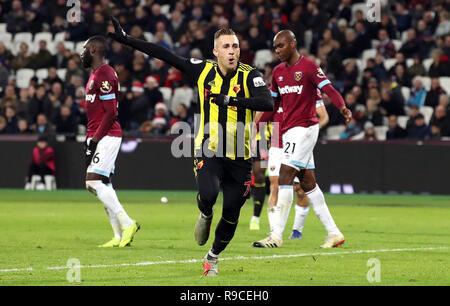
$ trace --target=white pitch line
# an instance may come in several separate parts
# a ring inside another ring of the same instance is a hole
[[[429,247],[427,248],[408,248],[390,249],[368,250],[342,251],[343,252],[319,252],[295,254],[261,256],[249,256],[251,257],[242,256],[223,258],[219,258],[220,261],[241,260],[253,260],[268,259],[291,258],[314,256],[348,255],[354,254],[375,253],[398,252],[426,251],[443,250],[448,250],[450,247]],[[145,266],[167,264],[199,263],[203,259],[189,259],[185,260],[155,261],[148,262],[128,263],[105,265],[99,265],[73,266],[69,267],[67,266],[47,267],[46,270],[60,270],[72,268],[111,268],[118,267],[141,266]],[[31,267],[27,268],[0,269],[0,272],[9,272],[32,271],[36,270]]]

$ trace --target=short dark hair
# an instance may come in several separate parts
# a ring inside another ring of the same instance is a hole
[[[88,42],[92,42],[102,47],[99,50],[99,51],[104,58],[108,52],[108,41],[106,38],[106,37],[100,35],[96,35],[91,37],[88,39]]]

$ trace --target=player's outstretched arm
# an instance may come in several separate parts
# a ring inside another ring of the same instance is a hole
[[[233,106],[245,108],[256,111],[273,111],[274,107],[273,99],[271,94],[269,90],[265,84],[260,73],[255,69],[250,72],[248,76],[247,83],[249,90],[251,96],[247,98],[243,97],[234,97],[222,94],[217,94],[209,93],[207,97],[211,102],[216,104],[220,106]]]
[[[117,19],[111,16],[111,20],[113,24],[115,31],[114,33],[108,33],[108,37],[109,37],[121,43],[129,46],[148,55],[162,60],[181,71],[185,73],[189,73],[189,62],[187,58],[181,57],[173,53],[167,49],[163,47],[153,43],[138,39],[132,37],[125,32],[121,26]]]
[[[329,96],[333,104],[340,110],[341,114],[345,117],[346,123],[349,123],[352,117],[352,114],[350,110],[346,107],[345,102],[342,97],[340,93],[330,84],[323,86],[321,90]]]

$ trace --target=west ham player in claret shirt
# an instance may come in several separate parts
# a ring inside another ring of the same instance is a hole
[[[341,95],[336,91],[320,67],[309,59],[299,54],[295,36],[290,30],[283,30],[276,34],[273,44],[275,51],[282,63],[275,67],[272,74],[272,96],[280,101],[282,109],[282,118],[281,131],[283,139],[283,154],[278,181],[279,185],[277,204],[274,210],[274,223],[273,230],[267,238],[253,243],[254,247],[281,247],[283,239],[283,233],[293,200],[293,184],[295,176],[299,178],[301,187],[304,191],[314,211],[328,232],[325,242],[320,246],[324,248],[336,247],[344,243],[344,237],[336,225],[328,209],[323,193],[316,183],[314,171],[315,167],[313,155],[313,150],[318,138],[319,128],[318,119],[316,115],[316,104],[317,88],[327,94],[346,119],[347,124],[351,118],[351,111],[346,107]]]
[[[114,172],[115,162],[120,148],[122,137],[122,130],[118,120],[118,110],[119,84],[117,75],[113,68],[104,61],[108,46],[106,38],[101,36],[93,36],[86,41],[81,57],[84,68],[93,70],[86,86],[86,112],[88,121],[87,128],[86,151],[85,159],[86,165],[86,188],[95,195],[103,203],[114,232],[114,238],[99,247],[122,247],[129,246],[140,227],[138,223],[130,218],[119,201],[111,182],[111,177]]]

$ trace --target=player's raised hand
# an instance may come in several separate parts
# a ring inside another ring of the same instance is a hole
[[[113,33],[108,33],[108,37],[110,37],[115,40],[121,43],[123,43],[125,42],[127,37],[127,33],[124,31],[119,22],[115,17],[111,16],[110,17],[111,21],[113,25],[115,32]]]
[[[341,114],[345,117],[345,121],[347,125],[351,120],[352,116],[352,114],[351,110],[346,107],[344,107],[340,110]]]

